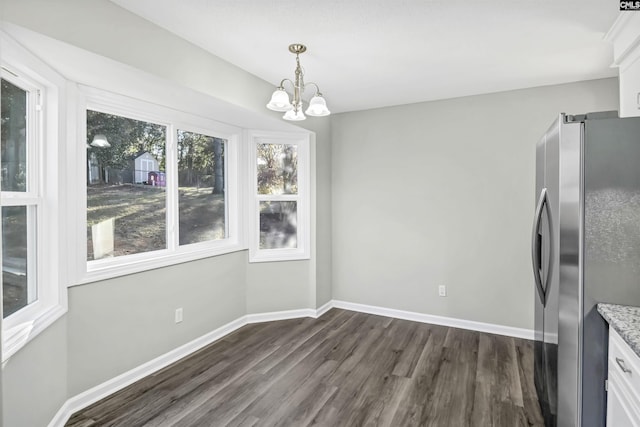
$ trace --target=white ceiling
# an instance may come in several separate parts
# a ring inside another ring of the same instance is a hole
[[[283,78],[293,78],[294,56],[287,49],[290,43],[304,43],[309,50],[300,56],[306,80],[318,83],[332,112],[349,111],[613,76],[617,71],[611,68],[613,48],[602,38],[618,15],[618,2],[607,0],[254,0],[111,0],[119,5],[275,85]]]

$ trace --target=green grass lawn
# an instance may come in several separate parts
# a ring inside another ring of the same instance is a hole
[[[88,260],[93,259],[93,246],[91,226],[114,217],[114,257],[157,250],[166,248],[166,193],[165,188],[135,185],[120,185],[118,186],[89,186],[87,196],[87,240]],[[180,229],[180,244],[184,244],[223,238],[225,234],[225,208],[223,195],[212,195],[212,188],[181,187],[179,191],[180,197],[179,223]]]

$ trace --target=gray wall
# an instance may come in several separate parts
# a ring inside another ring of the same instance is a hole
[[[301,261],[257,263],[247,265],[247,313],[251,314],[305,308],[311,308],[310,287],[310,269],[311,261],[305,260]]]
[[[245,281],[245,267],[247,263],[247,251],[172,266],[82,286],[72,287],[69,292],[68,333],[68,395],[72,396],[125,372],[244,315],[246,290]],[[183,322],[176,324],[174,320],[175,308],[183,307]]]
[[[11,357],[3,368],[3,418],[0,423],[6,427],[14,427],[31,426],[35,427],[46,426],[67,398],[67,359],[66,318],[61,318],[44,331],[40,335]]]
[[[333,299],[529,329],[533,327],[533,291],[530,261],[530,233],[534,203],[534,178],[535,144],[559,112],[576,113],[618,109],[617,79],[606,79],[341,114],[332,117],[333,275]],[[448,297],[438,297],[437,285],[447,285]]]
[[[330,254],[331,221],[327,219],[331,208],[330,193],[330,118],[309,120],[301,126],[316,131],[314,151],[319,160],[317,168],[313,157],[312,202],[315,207],[316,191],[322,199],[322,221],[313,211],[314,235],[322,236],[312,249],[314,257],[308,261],[248,264],[245,251],[81,286],[69,288],[69,313],[12,357],[4,370],[3,380],[4,400],[4,424],[10,426],[45,426],[66,399],[194,339],[248,312],[276,311],[301,308],[316,308],[316,287],[323,301],[328,300],[331,291]],[[142,19],[105,0],[2,0],[1,13],[4,20],[170,80],[176,83],[261,114],[279,115],[265,110],[264,105],[274,88],[272,82],[266,82]],[[173,322],[173,314],[176,307],[184,307],[184,322],[177,325]]]

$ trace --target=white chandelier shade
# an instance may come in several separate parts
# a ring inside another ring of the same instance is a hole
[[[325,99],[322,95],[316,95],[310,100],[309,105],[305,113],[310,116],[320,117],[329,115],[330,113],[327,107]]]
[[[282,88],[277,88],[273,93],[270,101],[266,107],[274,111],[281,112],[285,112],[293,109],[293,106],[289,100],[289,96],[286,91]]]
[[[293,44],[289,46],[289,52],[296,54],[296,60],[295,77],[293,81],[288,79],[283,79],[280,84],[273,93],[269,102],[266,106],[268,109],[279,112],[284,112],[283,119],[291,121],[299,121],[307,119],[302,111],[303,107],[302,95],[307,87],[304,81],[304,73],[300,64],[299,55],[307,50],[306,46],[299,44]],[[316,89],[315,94],[311,99],[308,107],[306,111],[307,115],[315,117],[328,116],[330,112],[326,105],[326,101],[322,95],[317,84],[310,82],[307,85],[313,85]],[[284,88],[284,82],[288,82],[293,87],[293,98],[292,100]]]
[[[298,104],[298,108],[293,108],[285,113],[283,117],[283,119],[291,121],[301,121],[306,119],[306,118],[302,111],[302,106]]]

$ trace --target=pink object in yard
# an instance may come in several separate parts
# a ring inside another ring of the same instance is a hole
[[[155,186],[165,187],[166,185],[166,174],[163,172],[157,171],[153,171],[148,173],[148,185]]]

